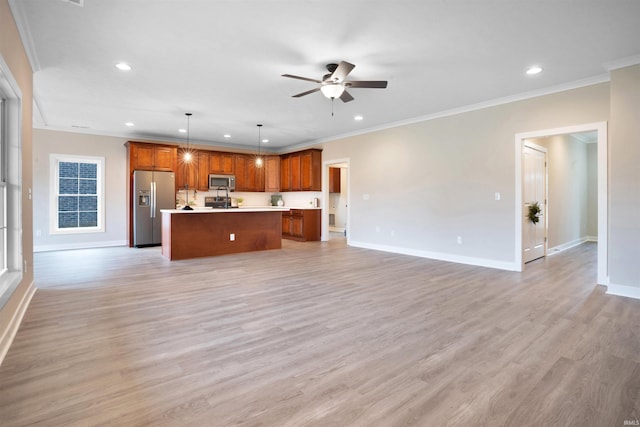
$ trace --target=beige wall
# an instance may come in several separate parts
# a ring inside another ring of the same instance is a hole
[[[22,127],[21,132],[22,160],[22,246],[26,268],[22,280],[8,301],[0,310],[0,347],[6,343],[2,338],[7,338],[6,334],[21,302],[30,289],[33,281],[32,232],[32,205],[27,192],[32,186],[32,125],[33,81],[31,69],[8,4],[8,0],[0,0],[0,54],[18,85],[22,96]]]
[[[33,217],[34,229],[34,247],[35,251],[120,245],[128,245],[127,223],[128,217],[127,190],[128,186],[126,165],[127,159],[126,139],[120,138],[35,129],[33,133],[33,148],[34,182],[33,195],[34,213]],[[100,233],[50,234],[50,154],[63,154],[105,157],[105,231]]]
[[[609,277],[612,284],[625,286],[640,287],[640,133],[640,65],[619,69],[611,72],[611,113],[609,151],[610,155],[609,210],[610,229],[609,244]]]
[[[323,161],[348,158],[350,162],[350,197],[351,219],[349,230],[352,244],[503,268],[514,267],[515,189],[515,134],[520,133],[609,120],[609,84],[604,83],[540,97],[341,139],[324,144]],[[495,192],[501,193],[501,201],[494,201]],[[462,236],[462,244],[456,244],[457,236]]]

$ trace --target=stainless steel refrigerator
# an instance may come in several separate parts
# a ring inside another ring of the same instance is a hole
[[[176,205],[175,180],[175,174],[171,172],[141,171],[136,170],[133,174],[133,242],[136,247],[155,245],[161,244],[162,220],[161,209],[175,209]]]

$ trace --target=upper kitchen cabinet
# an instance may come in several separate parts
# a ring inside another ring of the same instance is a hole
[[[233,174],[235,169],[234,154],[230,153],[216,152],[209,152],[209,173],[218,174]]]
[[[178,156],[175,180],[176,190],[180,190],[185,189],[186,184],[190,190],[196,189],[200,190],[199,183],[199,169],[200,161],[199,163],[200,154],[197,152],[192,152],[192,159],[187,163],[183,158],[184,154],[183,150],[178,150]]]
[[[128,142],[129,149],[130,171],[137,170],[172,171],[176,171],[177,147],[171,146],[133,142]]]
[[[251,155],[239,154],[235,154],[235,161],[236,191],[259,192],[265,192],[265,167],[257,167],[255,163],[255,157]]]
[[[197,176],[197,180],[196,187],[198,191],[209,191],[209,182],[210,164],[209,166],[210,158],[210,153],[206,151],[199,151],[197,157],[198,168]]]
[[[322,150],[316,149],[310,149],[308,150],[286,154],[281,156],[280,175],[281,180],[280,185],[281,191],[321,191],[321,156]]]
[[[265,156],[265,160],[264,164],[265,168],[265,192],[280,192],[280,156]]]
[[[329,167],[329,193],[341,193],[341,168]]]

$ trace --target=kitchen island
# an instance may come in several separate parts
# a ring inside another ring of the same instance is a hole
[[[265,207],[249,208],[207,209],[184,210],[172,209],[162,210],[162,255],[171,260],[176,260],[219,255],[281,248],[282,228],[282,212],[287,212],[289,208]]]

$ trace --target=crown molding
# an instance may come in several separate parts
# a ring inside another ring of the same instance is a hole
[[[619,69],[631,66],[640,64],[640,54],[635,55],[604,63],[603,66],[608,72]]]

